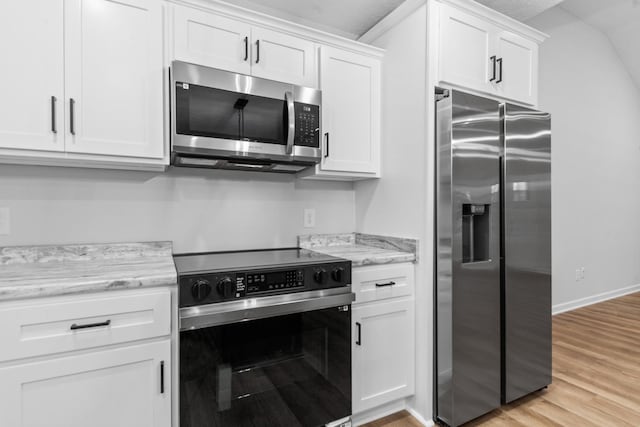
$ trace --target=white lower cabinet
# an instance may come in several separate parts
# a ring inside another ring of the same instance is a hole
[[[95,352],[1,368],[0,373],[0,425],[18,427],[171,427],[170,344],[168,340]]]
[[[354,303],[352,311],[352,411],[356,415],[391,402],[413,395],[415,391],[415,302],[413,296],[396,297],[382,296],[379,300],[365,303]],[[379,285],[384,288],[401,285],[400,281],[392,286],[387,279],[390,274],[407,278],[403,286],[408,287],[413,295],[413,264],[367,267],[354,269],[354,288],[358,302],[359,287],[357,282],[359,277],[372,279],[372,275],[380,275]]]
[[[0,307],[0,340],[10,348],[0,351],[0,427],[172,427],[172,359],[170,290],[157,288],[83,295],[72,295],[2,303]]]
[[[358,413],[413,394],[415,389],[414,368],[415,363],[414,346],[414,299],[400,300],[376,303],[353,308],[353,317],[355,327],[353,345],[353,412]]]

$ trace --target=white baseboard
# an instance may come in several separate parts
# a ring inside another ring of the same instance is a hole
[[[374,421],[400,411],[407,409],[406,399],[400,399],[371,409],[358,414],[354,414],[352,417],[352,422],[354,427]]]
[[[573,310],[615,298],[630,294],[637,292],[640,292],[640,284],[595,295],[555,305],[552,308],[552,314],[554,315]]]
[[[407,407],[406,410],[424,426],[426,427],[430,427],[435,426],[435,423],[431,420],[427,420],[420,414],[412,408]]]

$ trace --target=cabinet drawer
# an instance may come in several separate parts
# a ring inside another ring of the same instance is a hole
[[[65,352],[169,335],[171,319],[170,291],[166,289],[147,291],[126,291],[115,294],[95,296],[70,296],[37,301],[32,303],[6,304],[0,307],[0,362],[17,359]]]
[[[400,264],[354,268],[352,274],[352,288],[356,295],[356,304],[373,301],[405,296],[410,296],[414,294],[414,265],[409,263]]]

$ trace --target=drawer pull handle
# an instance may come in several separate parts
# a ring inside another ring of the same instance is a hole
[[[111,320],[107,320],[103,322],[102,322],[87,324],[75,324],[75,323],[70,326],[70,329],[73,330],[83,329],[99,327],[108,326],[111,324]]]
[[[378,287],[384,287],[396,285],[396,282],[392,281],[385,283],[376,283],[375,286]]]
[[[356,345],[360,346],[362,345],[361,336],[361,323],[357,322],[356,321],[357,330],[357,334]]]

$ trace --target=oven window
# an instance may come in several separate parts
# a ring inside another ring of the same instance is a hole
[[[351,415],[351,343],[350,312],[337,307],[328,309],[182,332],[180,334],[180,427],[230,426],[316,427]]]
[[[275,99],[245,94],[202,86],[176,82],[176,130],[177,134],[238,140],[255,141],[286,145],[285,124],[288,120],[285,99]]]

